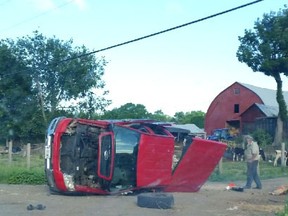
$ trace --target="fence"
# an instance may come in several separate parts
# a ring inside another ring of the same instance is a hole
[[[19,149],[15,147],[13,149],[13,143],[12,141],[8,141],[6,145],[7,145],[7,147],[0,150],[0,155],[2,155],[2,159],[5,160],[9,159],[8,160],[8,164],[9,166],[13,164],[16,159],[19,160],[20,157],[21,163],[21,164],[25,163],[25,165],[29,170],[31,167],[31,160],[33,160],[32,155],[33,153],[35,156],[37,151],[37,155],[40,155],[40,159],[39,157],[40,160],[42,155],[43,157],[42,151],[43,147],[42,143],[39,148],[32,148],[31,144],[29,143],[25,145],[19,150]],[[7,157],[8,154],[8,159]],[[40,153],[39,151],[40,149]],[[13,160],[14,158],[14,162]]]

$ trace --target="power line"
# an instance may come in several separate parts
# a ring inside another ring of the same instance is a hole
[[[180,25],[164,30],[154,33],[144,36],[134,39],[124,42],[117,44],[104,48],[98,50],[92,51],[88,53],[84,54],[74,57],[68,58],[62,61],[58,62],[58,64],[75,59],[80,58],[93,54],[104,51],[121,46],[135,42],[152,37],[158,35],[171,31],[188,26],[189,25],[204,21],[205,20],[213,18],[239,9],[258,3],[265,0],[257,0],[234,8],[221,12],[196,20]]]
[[[254,4],[258,3],[265,0],[258,0],[251,2],[228,10],[227,10],[202,18],[180,25],[164,30],[154,33],[144,36],[131,40],[121,43],[104,48],[73,57],[69,58],[63,60],[53,64],[54,67],[62,63],[69,61],[87,56],[100,52],[114,48],[121,46],[138,41],[151,37],[161,34],[187,26],[193,24],[209,19],[237,10]],[[2,77],[15,74],[20,72],[14,72],[16,73],[7,74]],[[46,69],[44,68],[49,66],[47,65],[42,68],[42,69]]]

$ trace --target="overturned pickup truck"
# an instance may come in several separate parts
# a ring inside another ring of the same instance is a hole
[[[175,166],[173,166],[174,152],[174,137],[165,127],[147,120],[128,120],[123,121],[103,120],[92,120],[60,117],[53,120],[50,124],[47,133],[45,148],[45,171],[49,188],[52,192],[68,194],[99,194],[103,195],[142,191],[187,192],[197,192],[209,177],[223,155],[226,148],[226,144],[209,140],[194,138],[190,143],[186,143],[186,149],[178,159]]]

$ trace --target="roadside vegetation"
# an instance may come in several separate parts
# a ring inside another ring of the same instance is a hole
[[[42,154],[37,154],[31,155],[30,169],[27,168],[27,159],[20,154],[14,154],[10,164],[8,156],[9,155],[5,154],[0,156],[0,184],[46,184],[44,169],[44,159]],[[224,160],[222,164],[222,172],[220,175],[218,168],[216,168],[209,178],[209,181],[217,182],[246,181],[246,162],[240,162],[226,161]],[[282,177],[288,177],[288,167],[274,167],[273,164],[265,161],[261,161],[260,164],[260,175],[261,179],[270,179]]]
[[[43,156],[39,154],[35,155],[31,155],[30,169],[27,168],[27,158],[20,154],[14,154],[10,163],[9,161],[8,154],[4,154],[6,155],[0,155],[0,183],[5,184],[29,184],[33,185],[40,184],[46,184],[46,181],[44,173],[44,160]]]
[[[241,181],[245,182],[246,180],[246,162],[239,161],[235,162],[231,161],[223,161],[222,166],[222,171],[221,175],[217,167],[214,172],[210,175],[209,181],[220,182]],[[288,177],[288,168],[286,167],[274,167],[272,163],[264,161],[260,161],[259,170],[260,175],[261,179],[270,179],[282,177]]]

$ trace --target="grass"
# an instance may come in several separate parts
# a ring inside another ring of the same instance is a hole
[[[12,160],[10,163],[9,160],[8,155],[0,155],[0,183],[5,184],[45,184],[46,182],[44,172],[44,160],[42,155],[31,155],[30,166],[28,170],[27,163],[27,158],[22,156],[21,154],[17,155],[18,154],[13,154],[12,156]]]
[[[246,179],[246,162],[223,161],[222,166],[222,171],[223,171],[220,175],[218,168],[216,168],[209,178],[209,181],[224,182],[242,180],[240,181],[245,181]],[[260,174],[260,178],[263,179],[271,179],[281,177],[288,177],[288,167],[274,167],[272,163],[261,161],[259,166]]]
[[[286,198],[286,204],[285,204],[283,212],[280,212],[276,213],[276,216],[288,216],[288,198]]]

